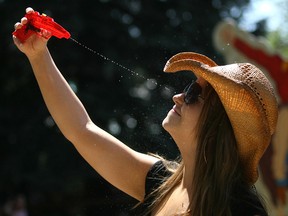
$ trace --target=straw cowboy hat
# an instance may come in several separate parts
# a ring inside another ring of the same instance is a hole
[[[232,125],[236,139],[241,162],[243,165],[248,184],[254,184],[258,178],[258,174],[257,167],[260,160],[271,140],[271,136],[274,132],[276,125],[278,113],[278,107],[273,88],[268,80],[265,76],[258,68],[251,64],[247,63],[232,64],[223,66],[219,66],[213,61],[206,56],[190,52],[186,52],[177,54],[168,60],[164,68],[164,72],[191,71],[198,77],[204,78],[216,91],[224,107]]]

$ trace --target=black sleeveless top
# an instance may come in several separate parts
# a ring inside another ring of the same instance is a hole
[[[161,185],[167,178],[168,177],[172,175],[172,174],[166,167],[163,163],[162,161],[158,161],[152,166],[148,172],[146,177],[145,190],[145,200],[140,206],[133,210],[132,215],[139,216],[143,215],[146,211],[149,206],[153,201],[155,197],[156,196],[149,196],[147,199],[147,196]],[[266,216],[268,215],[264,209],[263,206],[259,200],[250,199],[246,197],[244,201],[246,202],[233,199],[232,198],[231,202],[232,215],[235,216]]]
[[[144,202],[135,209],[132,210],[132,215],[135,216],[140,216],[144,214],[153,201],[155,197],[156,196],[151,196],[147,197],[148,195],[160,186],[167,177],[171,176],[172,173],[166,168],[162,161],[157,161],[150,169],[147,174],[146,178],[145,187],[145,197]]]

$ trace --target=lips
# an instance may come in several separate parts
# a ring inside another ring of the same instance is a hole
[[[173,106],[172,110],[178,115],[181,116],[179,111],[178,111],[176,106]]]

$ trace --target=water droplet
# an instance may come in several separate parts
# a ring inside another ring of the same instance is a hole
[[[75,39],[71,37],[70,38],[71,40],[80,46],[81,46],[91,52],[97,55],[103,59],[104,60],[109,61],[119,67],[129,72],[130,72],[130,74],[134,76],[135,75],[140,77],[148,81],[148,79],[136,72],[113,60],[94,50],[84,45]],[[153,82],[154,82],[156,86],[157,84],[157,83],[154,79]],[[123,78],[123,76],[120,77]],[[129,79],[131,78],[129,77],[128,77]]]

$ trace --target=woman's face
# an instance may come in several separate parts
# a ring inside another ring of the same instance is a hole
[[[189,104],[186,103],[184,99],[185,97],[185,93],[181,93],[173,96],[174,105],[172,109],[168,113],[165,119],[163,120],[162,125],[165,130],[170,133],[173,138],[184,138],[186,137],[190,139],[194,139],[196,134],[195,135],[196,127],[203,105],[204,101],[201,97],[196,96],[196,102]],[[206,81],[197,78],[197,82],[202,88],[202,93],[206,85]]]

